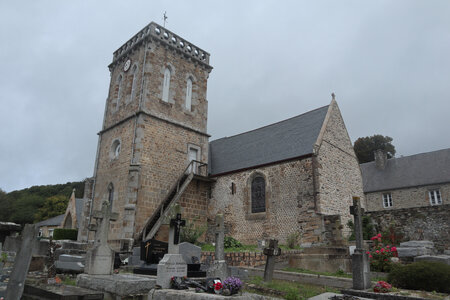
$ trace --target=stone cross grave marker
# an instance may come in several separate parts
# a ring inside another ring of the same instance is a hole
[[[269,245],[268,247],[264,249],[263,253],[267,256],[266,264],[264,274],[264,281],[269,283],[272,279],[274,270],[275,262],[276,257],[281,255],[281,250],[278,246],[278,240],[272,239],[269,240]]]
[[[177,214],[176,219],[171,219],[170,223],[169,234],[169,239],[168,254],[165,254],[163,258],[159,263],[157,267],[157,285],[161,286],[161,288],[165,289],[170,287],[170,282],[172,277],[182,277],[187,276],[187,265],[183,258],[181,254],[178,253],[178,249],[179,235],[181,227],[185,225],[185,220],[181,220],[181,214]]]
[[[168,253],[171,254],[178,254],[179,252],[179,247],[178,247],[181,229],[182,226],[183,228],[186,224],[186,221],[181,219],[181,215],[182,214],[178,213],[175,219],[171,219],[170,221],[169,234],[169,244]]]
[[[356,248],[352,257],[353,288],[359,290],[370,288],[371,284],[370,277],[370,268],[368,259],[368,255],[364,252],[363,245],[362,220],[362,215],[364,214],[364,210],[361,206],[360,199],[359,197],[353,197],[353,206],[350,207],[350,212],[354,217],[354,227],[356,242]]]
[[[5,299],[12,300],[19,300],[22,296],[23,293],[25,280],[27,275],[32,256],[33,248],[37,245],[35,243],[38,231],[35,225],[31,224],[26,224],[22,233],[22,240],[20,248],[15,259],[14,264],[7,287]]]
[[[110,221],[115,221],[119,218],[117,213],[112,213],[108,201],[103,201],[101,211],[94,211],[93,216],[96,220],[97,225],[90,226],[89,230],[96,231],[94,248],[88,251],[86,257],[86,270],[89,275],[108,275],[112,274],[114,263],[114,252],[107,243],[110,223]]]
[[[224,218],[223,214],[216,214],[215,225],[215,258],[213,263],[208,271],[208,277],[217,277],[224,281],[228,276],[228,268],[225,260],[224,243],[225,230],[224,223]]]

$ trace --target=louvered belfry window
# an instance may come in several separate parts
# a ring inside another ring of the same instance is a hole
[[[258,176],[253,179],[251,187],[251,197],[252,213],[266,212],[265,211],[265,181],[263,177],[259,176]]]

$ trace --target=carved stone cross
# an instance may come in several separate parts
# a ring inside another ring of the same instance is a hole
[[[109,228],[110,221],[115,221],[119,218],[117,213],[113,213],[109,207],[109,202],[105,200],[102,204],[102,208],[101,211],[94,211],[93,216],[96,220],[96,225],[92,224],[89,226],[89,230],[96,231],[95,244],[107,244]]]
[[[350,212],[354,217],[354,227],[356,243],[356,247],[355,251],[360,252],[362,253],[363,249],[363,243],[362,222],[362,217],[364,213],[364,209],[362,208],[361,207],[360,198],[358,197],[353,197],[353,206],[350,206]]]
[[[281,255],[281,250],[278,246],[278,240],[272,239],[270,239],[268,247],[264,249],[264,253],[267,257],[264,275],[264,281],[269,283],[272,279],[274,270],[275,261],[275,257]]]

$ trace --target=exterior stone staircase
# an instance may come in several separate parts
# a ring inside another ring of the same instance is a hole
[[[141,232],[139,236],[138,240],[147,240],[153,238],[156,234],[169,213],[174,204],[179,200],[190,183],[194,178],[201,177],[206,177],[207,167],[206,169],[207,164],[200,162],[201,161],[192,160],[185,169],[176,182],[172,187],[168,195],[160,204],[146,223]],[[205,168],[205,175],[201,175],[200,169]]]

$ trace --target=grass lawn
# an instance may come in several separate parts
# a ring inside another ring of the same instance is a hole
[[[311,274],[318,275],[330,276],[348,278],[352,278],[352,275],[344,272],[344,271],[341,270],[336,272],[323,272],[313,271],[305,269],[288,267],[286,268],[284,268],[283,271]]]
[[[269,283],[265,283],[261,277],[257,276],[246,281],[245,291],[261,294],[268,295],[274,295],[272,296],[285,299],[294,300],[306,299],[326,292],[330,292],[339,293],[339,290],[335,288],[326,287],[304,284],[288,281],[274,280]]]

